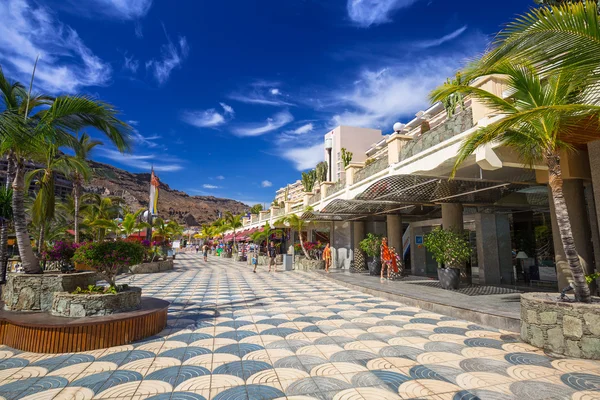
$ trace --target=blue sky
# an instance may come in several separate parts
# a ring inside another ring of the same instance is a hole
[[[48,93],[87,93],[114,104],[122,111],[122,118],[134,126],[134,153],[123,156],[107,145],[97,150],[92,158],[135,172],[148,171],[153,164],[163,182],[188,193],[233,198],[249,203],[272,201],[276,189],[299,178],[301,170],[314,166],[322,157],[322,135],[339,124],[379,128],[388,134],[394,121],[405,122],[428,105],[427,93],[468,60],[483,51],[503,24],[533,5],[527,0],[506,0],[491,7],[488,2],[469,0],[454,2],[442,0],[48,0],[0,0],[0,64],[11,78],[27,83],[35,57],[40,54],[35,87]]]

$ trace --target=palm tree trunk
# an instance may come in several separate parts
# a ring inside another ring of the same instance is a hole
[[[0,283],[4,283],[6,280],[7,267],[8,259],[8,242],[9,226],[8,221],[4,221],[0,230]],[[7,159],[7,170],[5,188],[10,189],[13,178],[14,170],[14,165],[11,155]]]
[[[307,259],[310,260],[311,258],[309,254],[305,248],[301,230],[298,230],[300,244],[303,251]]]
[[[79,181],[79,177],[76,176],[74,184],[73,192],[74,206],[74,242],[79,244],[79,238],[80,234],[79,229],[79,205],[80,201],[81,185]]]
[[[587,303],[591,302],[591,296],[590,291],[585,279],[585,276],[574,241],[570,221],[566,204],[563,193],[563,182],[560,164],[560,157],[556,154],[549,154],[547,157],[547,163],[549,170],[549,185],[551,189],[559,231],[566,258],[572,274],[573,283],[576,299],[581,302]]]
[[[24,176],[25,172],[23,162],[23,160],[19,159],[15,163],[15,176],[12,184],[13,194],[13,218],[16,240],[18,247],[22,265],[25,273],[32,274],[42,273],[38,260],[33,251],[27,227],[27,222],[25,212],[24,199],[24,195],[28,188],[25,188],[25,183]]]
[[[41,254],[44,249],[44,245],[45,235],[44,236],[45,230],[45,222],[42,222],[40,226],[39,233],[37,249],[38,250],[38,254]]]

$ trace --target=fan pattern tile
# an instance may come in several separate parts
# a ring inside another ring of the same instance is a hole
[[[521,343],[515,334],[481,326],[349,290],[315,275],[291,272],[269,274],[264,270],[255,275],[246,264],[211,257],[206,265],[196,255],[185,255],[178,261],[175,272],[137,276],[133,284],[143,287],[144,294],[170,300],[168,327],[160,334],[135,344],[82,353],[52,355],[21,352],[7,347],[0,347],[0,399],[51,400],[125,399],[178,400],[258,400],[287,399],[291,400],[448,399],[600,399],[600,362],[572,359],[553,359],[531,346]]]

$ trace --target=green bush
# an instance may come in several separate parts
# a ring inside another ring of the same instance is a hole
[[[142,245],[136,242],[119,241],[110,242],[94,242],[86,243],[77,249],[73,258],[73,262],[84,264],[96,270],[109,284],[111,288],[116,288],[115,280],[117,275],[122,269],[142,262],[146,250]]]
[[[465,233],[442,229],[441,227],[438,227],[424,237],[424,245],[439,265],[442,265],[448,268],[461,268],[465,262],[470,259],[472,251],[470,244]]]
[[[372,257],[376,257],[380,255],[381,249],[382,236],[373,234],[372,233],[368,233],[366,238],[361,241],[359,245],[360,245],[361,250],[365,252],[367,256]]]

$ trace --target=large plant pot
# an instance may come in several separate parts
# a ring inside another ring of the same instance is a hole
[[[372,260],[367,263],[368,268],[370,276],[371,275],[379,275],[381,272],[382,265],[381,263],[381,259],[378,257],[373,257]]]
[[[295,256],[294,264],[294,268],[297,270],[309,271],[314,270],[318,270],[325,269],[325,261],[321,260],[310,260],[303,256]]]
[[[66,317],[77,317],[100,316],[108,315],[140,309],[142,289],[137,287],[131,287],[128,290],[114,294],[74,294],[66,292],[54,292],[53,299],[51,315]]]
[[[452,290],[456,290],[459,288],[460,278],[460,269],[456,268],[438,268],[438,277],[440,284],[442,288]]]
[[[85,272],[65,274],[55,272],[50,273],[36,274],[11,273],[7,274],[7,281],[3,289],[2,297],[5,304],[5,310],[10,311],[46,311],[51,310],[54,292],[69,292],[73,291],[78,287],[84,287],[95,284],[98,279],[97,272]]]
[[[160,261],[148,262],[132,266],[128,268],[124,268],[122,272],[125,273],[139,274],[156,273],[173,270],[174,264],[173,260],[168,260],[166,261]]]

